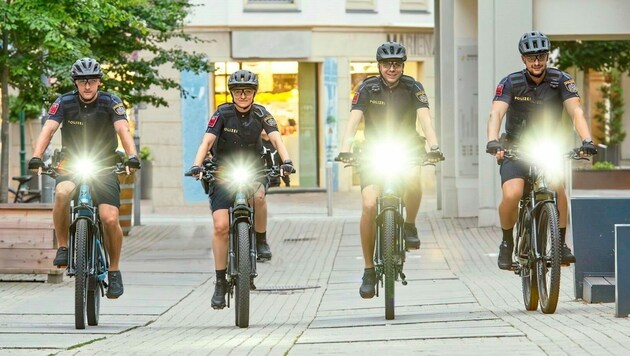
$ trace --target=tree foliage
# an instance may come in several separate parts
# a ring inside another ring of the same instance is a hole
[[[162,98],[148,92],[153,85],[164,89],[180,89],[178,82],[159,75],[159,67],[169,63],[179,70],[208,71],[212,69],[203,53],[188,53],[174,45],[178,41],[201,41],[183,32],[184,19],[193,6],[186,0],[62,0],[53,2],[46,0],[15,0],[0,5],[0,16],[8,20],[0,24],[0,31],[8,31],[11,50],[8,58],[0,56],[0,63],[9,64],[9,84],[19,90],[19,99],[25,103],[42,102],[42,97],[49,101],[61,93],[74,89],[69,77],[70,65],[80,57],[91,56],[103,65],[105,74],[104,83],[106,89],[115,92],[129,104],[144,102],[158,106],[169,104]],[[46,78],[50,78],[50,87]]]
[[[184,32],[184,19],[194,6],[185,0],[0,0],[0,80],[2,91],[2,133],[0,140],[2,147],[0,197],[0,202],[5,201],[8,176],[8,129],[9,113],[8,86],[14,89],[18,94],[11,106],[11,110],[23,110],[36,105],[47,106],[59,95],[74,89],[69,74],[72,63],[82,57],[93,57],[103,65],[105,74],[103,82],[106,90],[116,93],[129,105],[143,102],[157,106],[169,105],[164,98],[151,93],[151,88],[172,89],[182,89],[177,81],[160,75],[160,67],[169,64],[180,70],[188,70],[196,73],[213,70],[204,53],[186,52],[176,45],[188,41],[199,42],[200,40]]]
[[[599,129],[600,134],[596,138],[602,143],[609,146],[618,145],[622,143],[626,136],[626,133],[623,127],[624,101],[623,96],[623,89],[621,83],[621,75],[619,71],[613,69],[605,73],[606,77],[605,81],[611,84],[603,85],[600,89],[603,100],[596,103],[596,113],[594,117]]]
[[[553,64],[563,71],[571,67],[575,67],[583,71],[587,70],[604,71],[608,69],[615,68],[622,72],[630,72],[630,41],[552,41],[552,51],[558,49],[558,54]]]

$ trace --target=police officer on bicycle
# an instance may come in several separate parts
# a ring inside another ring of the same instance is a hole
[[[407,58],[405,46],[396,42],[386,42],[377,48],[376,58],[380,75],[366,79],[354,95],[350,115],[338,159],[349,157],[353,138],[361,121],[365,120],[365,146],[386,135],[409,144],[409,150],[420,156],[425,151],[425,143],[430,147],[429,158],[437,162],[443,158],[431,120],[427,95],[421,83],[409,76],[403,74],[405,62]],[[375,181],[367,174],[361,174],[362,198],[362,214],[360,222],[361,241],[365,267],[362,284],[359,291],[362,298],[372,298],[375,293],[376,275],[373,262],[375,231],[374,221],[376,214],[376,202],[378,194],[378,188]],[[415,222],[419,209],[422,195],[420,175],[420,166],[415,166],[405,175],[405,192],[403,197],[406,211],[404,227],[405,241],[408,249],[417,249],[421,246]],[[416,130],[418,121],[427,139]]]
[[[551,44],[547,36],[539,31],[530,31],[523,34],[519,40],[518,47],[525,69],[510,74],[501,80],[497,87],[488,122],[488,135],[487,152],[496,156],[497,160],[502,161],[500,170],[502,185],[502,200],[499,206],[500,223],[503,233],[503,239],[499,247],[498,265],[500,269],[511,270],[514,245],[513,238],[513,228],[517,219],[518,203],[524,190],[525,178],[528,172],[527,166],[516,161],[504,159],[504,144],[498,140],[503,117],[506,116],[506,141],[512,144],[517,143],[526,129],[529,133],[533,129],[549,123],[549,119],[557,121],[555,125],[560,122],[563,109],[571,116],[575,129],[582,140],[581,155],[596,155],[597,150],[591,139],[589,128],[580,101],[576,84],[569,74],[547,66]],[[552,187],[557,192],[562,246],[562,264],[575,263],[575,257],[565,241],[567,218],[567,198],[562,185]]]
[[[109,166],[121,162],[117,150],[119,136],[128,158],[124,164],[131,170],[140,169],[140,164],[132,137],[130,133],[124,105],[118,96],[97,90],[101,84],[102,72],[100,64],[93,58],[81,58],[72,65],[71,74],[76,90],[61,96],[53,103],[48,112],[48,117],[37,140],[33,154],[28,165],[29,169],[41,171],[45,166],[41,158],[50,141],[58,128],[62,127],[62,143],[65,153],[66,163],[70,163],[79,157],[83,157],[103,166]],[[106,243],[110,258],[107,297],[114,300],[122,295],[124,290],[119,264],[123,235],[119,222],[120,190],[119,182],[116,174],[112,173],[101,177],[93,182],[93,197],[98,207],[100,219],[103,225]],[[59,246],[53,264],[59,267],[67,265],[68,254],[69,204],[73,196],[76,185],[71,176],[61,176],[56,179],[55,198],[53,209],[53,216],[55,231]]]
[[[264,131],[284,162],[280,168],[287,175],[296,171],[283,143],[275,119],[262,105],[254,104],[254,100],[258,87],[258,77],[249,70],[238,70],[229,76],[228,87],[234,102],[220,105],[208,122],[206,130],[196,155],[194,163],[189,172],[198,177],[203,172],[202,165],[210,149],[213,159],[219,167],[225,162],[231,162],[236,155],[240,157],[247,156],[253,160],[260,159],[263,149],[260,132]],[[223,309],[226,305],[225,295],[228,287],[226,278],[229,225],[228,208],[233,205],[233,197],[226,185],[217,182],[209,190],[210,202],[214,224],[214,230],[212,246],[216,272],[215,290],[211,302],[212,309]],[[270,260],[272,255],[266,239],[267,209],[265,197],[269,182],[262,180],[255,191],[254,198],[255,219],[254,228],[256,235],[258,259]]]

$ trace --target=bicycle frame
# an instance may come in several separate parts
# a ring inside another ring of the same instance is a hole
[[[523,195],[519,202],[517,226],[517,247],[528,242],[530,256],[516,256],[519,263],[514,273],[519,274],[521,268],[531,266],[531,264],[541,260],[542,258],[538,244],[538,224],[537,217],[540,209],[544,203],[551,202],[557,208],[557,193],[548,189],[545,177],[534,164],[529,167],[528,177],[525,183],[525,187]],[[526,228],[530,234],[524,233]],[[524,251],[519,248],[518,251]],[[527,239],[521,237],[528,237]]]
[[[401,196],[402,187],[399,177],[386,177],[380,187],[380,193],[377,199],[377,213],[376,220],[377,230],[375,242],[374,259],[375,269],[379,278],[379,283],[383,285],[384,265],[384,256],[382,242],[383,242],[384,218],[385,212],[389,211],[393,211],[396,226],[395,230],[396,240],[396,251],[395,255],[396,263],[396,273],[395,280],[401,278],[403,285],[407,284],[403,270],[403,266],[404,256],[406,251],[404,247],[405,245],[403,231],[404,218],[403,217],[403,209],[404,205]],[[379,288],[377,288],[376,295],[379,296]]]
[[[81,219],[88,221],[89,234],[88,249],[88,276],[95,275],[99,281],[103,282],[107,275],[108,261],[105,256],[100,256],[105,263],[105,271],[96,271],[96,253],[101,251],[100,247],[105,246],[103,242],[102,226],[98,212],[98,207],[94,205],[91,195],[90,186],[87,182],[81,182],[77,188],[77,195],[70,203],[70,216],[69,241],[68,245],[69,251],[69,255],[72,260],[68,265],[68,275],[73,277],[76,273],[74,259],[76,224]],[[101,283],[101,292],[103,296],[103,287]]]

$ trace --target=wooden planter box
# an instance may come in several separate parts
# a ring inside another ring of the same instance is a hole
[[[11,274],[47,274],[49,283],[58,283],[62,281],[64,269],[57,268],[52,263],[56,253],[57,247],[52,219],[52,204],[28,203],[30,204],[0,204],[0,273]]]
[[[616,169],[612,170],[574,170],[572,175],[573,189],[613,189],[617,190],[630,189],[630,169]]]

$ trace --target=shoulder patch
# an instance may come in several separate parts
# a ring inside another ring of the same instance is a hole
[[[354,105],[357,104],[358,100],[359,100],[360,92],[361,91],[357,91],[354,95],[352,100],[352,104]]]
[[[267,125],[273,127],[277,127],[277,124],[273,116],[269,115],[262,120],[267,124]]]
[[[578,89],[573,79],[571,79],[566,81],[565,80],[564,84],[567,90],[572,93],[577,93],[578,91]]]
[[[418,100],[423,103],[428,103],[428,98],[425,91],[422,90],[417,92],[416,91],[415,95]]]
[[[215,126],[219,116],[218,113],[214,115],[213,115],[208,122],[208,127],[213,128]]]
[[[498,84],[495,91],[495,96],[501,96],[503,91],[504,85],[503,83],[499,84]]]
[[[49,115],[55,115],[59,107],[59,103],[58,102],[54,102],[56,103],[53,103],[48,112]]]
[[[120,116],[124,115],[126,110],[123,103],[115,103],[115,104],[112,108],[115,113]]]

